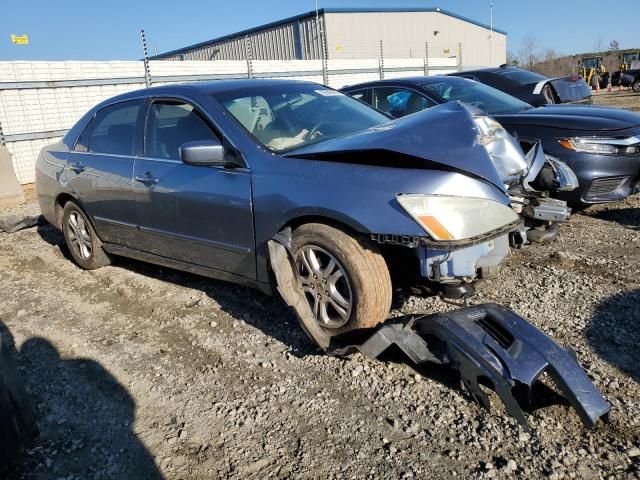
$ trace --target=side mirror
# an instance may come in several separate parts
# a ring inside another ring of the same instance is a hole
[[[216,140],[208,140],[204,141],[199,141],[187,142],[180,146],[179,151],[180,159],[187,164],[205,166],[216,166],[214,165],[227,166],[228,162],[226,161],[224,148],[222,144]]]

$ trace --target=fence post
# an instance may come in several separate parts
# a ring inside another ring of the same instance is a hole
[[[379,42],[379,76],[380,80],[384,80],[384,57],[383,46],[383,42],[381,39]]]
[[[323,84],[328,86],[329,81],[328,62],[328,58],[326,40],[324,29],[324,24],[320,31],[321,43],[322,64]]]
[[[459,43],[458,48],[458,71],[461,71],[463,68],[462,46],[462,43]]]
[[[428,76],[429,74],[429,49],[428,42],[425,42],[425,49],[424,68],[424,76]]]
[[[152,83],[151,78],[149,64],[147,48],[145,33],[143,29],[141,31],[141,38],[143,49],[144,58],[143,59],[144,65],[145,79],[145,83],[148,88]]]
[[[249,35],[245,36],[245,55],[247,66],[247,75],[249,79],[253,79],[252,60],[252,53],[251,42],[249,36],[247,36]]]

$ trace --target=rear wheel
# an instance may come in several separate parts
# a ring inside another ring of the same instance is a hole
[[[110,264],[110,259],[102,248],[102,244],[88,218],[82,209],[74,201],[68,201],[64,207],[62,217],[62,228],[67,246],[75,262],[82,268],[88,270],[96,269]]]
[[[390,309],[392,292],[390,275],[385,260],[372,242],[363,239],[359,240],[336,228],[322,224],[313,223],[304,225],[296,229],[293,236],[293,246],[297,271],[304,293],[318,325],[331,335],[345,332],[353,329],[373,327],[386,319]]]
[[[547,104],[555,104],[556,102],[555,95],[552,87],[548,85],[547,85],[543,88],[542,92]]]

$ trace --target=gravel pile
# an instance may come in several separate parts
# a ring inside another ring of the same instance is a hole
[[[0,321],[13,332],[19,365],[38,417],[42,436],[13,469],[0,473],[0,478],[106,479],[199,478],[476,478],[627,479],[640,477],[640,196],[615,205],[595,208],[574,216],[552,245],[525,247],[509,259],[499,280],[481,284],[476,302],[492,301],[510,307],[562,343],[573,347],[584,369],[613,406],[609,423],[588,432],[548,380],[526,416],[532,429],[529,434],[505,414],[496,396],[489,414],[472,402],[451,370],[428,366],[416,369],[392,352],[373,362],[358,354],[343,359],[323,355],[309,343],[282,302],[247,289],[129,260],[92,272],[81,271],[67,257],[62,235],[46,223],[11,234],[0,233]],[[440,311],[451,308],[438,300],[411,297],[394,305],[394,314]],[[0,217],[17,213],[2,210]]]

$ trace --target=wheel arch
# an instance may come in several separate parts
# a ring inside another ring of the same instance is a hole
[[[276,237],[280,237],[280,242],[291,246],[292,234],[295,229],[305,224],[316,223],[327,225],[340,230],[354,237],[370,241],[370,231],[360,223],[345,215],[331,210],[325,211],[312,211],[301,210],[292,212],[285,221],[278,229],[273,236],[269,236],[266,241],[272,240]],[[265,243],[264,248],[259,256],[264,259],[264,263],[258,262],[258,277],[269,283],[272,287],[276,286],[268,251]]]
[[[62,217],[63,211],[65,206],[70,200],[81,206],[79,201],[75,197],[70,194],[66,192],[62,192],[55,198],[54,207],[56,226],[61,229],[62,227]]]
[[[326,214],[311,214],[307,213],[298,215],[291,218],[283,225],[280,231],[290,228],[292,231],[304,224],[315,223],[324,224],[336,228],[356,237],[367,236],[368,232],[366,228],[360,224],[344,216],[337,216]]]
[[[62,192],[56,197],[55,202],[55,211],[56,227],[62,230],[62,217],[64,209],[66,205],[69,201],[73,201],[83,212],[88,219],[99,238],[93,218],[89,215],[82,203],[78,198],[67,192]]]

